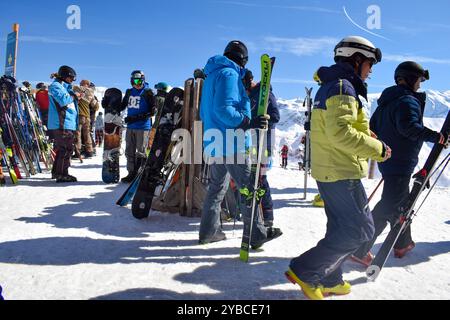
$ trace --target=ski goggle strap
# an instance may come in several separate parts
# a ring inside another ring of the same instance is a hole
[[[382,61],[382,53],[380,49],[378,48],[374,48],[367,46],[363,44],[351,42],[341,42],[336,46],[335,50],[339,48],[346,47],[364,50],[374,54],[376,61],[376,63],[378,63]]]

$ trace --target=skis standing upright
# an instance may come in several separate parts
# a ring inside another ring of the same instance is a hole
[[[266,132],[268,130],[259,130],[259,139],[256,168],[254,185],[253,188],[253,197],[252,201],[250,223],[245,225],[244,228],[240,252],[240,259],[245,262],[248,262],[250,245],[254,219],[256,210],[257,210],[259,199],[257,199],[258,191],[259,178],[261,167],[261,163],[263,154],[263,150]],[[258,109],[257,116],[265,115],[267,112],[271,83],[272,70],[275,62],[275,58],[270,58],[268,54],[261,55],[261,74],[260,93],[258,105]]]
[[[306,117],[304,126],[305,130],[305,146],[303,163],[304,171],[304,199],[308,198],[307,197],[307,189],[308,175],[310,174],[311,166],[311,145],[310,141],[311,129],[311,125],[312,103],[312,92],[313,88],[305,88],[306,92],[306,97],[304,101],[304,106],[306,106],[306,111],[305,113]]]
[[[398,238],[411,223],[415,213],[414,209],[419,197],[426,187],[429,182],[432,172],[444,147],[442,144],[436,143],[426,161],[424,167],[413,177],[415,178],[413,187],[408,197],[399,209],[401,213],[399,220],[396,223],[391,229],[389,233],[372,263],[366,270],[366,274],[369,280],[375,280],[378,276],[387,260],[390,253]],[[441,131],[444,135],[448,135],[450,132],[450,111],[448,113]]]

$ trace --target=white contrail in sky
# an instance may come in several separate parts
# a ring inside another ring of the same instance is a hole
[[[360,29],[364,31],[377,37],[379,37],[389,41],[391,41],[391,40],[383,36],[370,31],[358,25],[349,15],[346,10],[345,6],[343,6],[343,9],[346,16],[350,21],[353,24]]]

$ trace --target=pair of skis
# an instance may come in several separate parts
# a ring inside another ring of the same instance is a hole
[[[256,168],[254,185],[253,186],[253,196],[252,201],[250,222],[249,225],[245,225],[242,238],[240,253],[240,259],[245,262],[248,262],[251,240],[251,238],[255,216],[259,204],[259,200],[257,197],[257,192],[259,185],[262,157],[264,153],[263,147],[264,147],[265,136],[267,130],[263,130],[259,130],[259,139]],[[270,58],[270,56],[266,54],[261,56],[261,71],[260,94],[259,98],[257,116],[261,116],[267,114],[268,105],[271,85],[271,79],[273,67],[275,62],[275,58]]]
[[[401,212],[399,219],[391,229],[371,265],[367,268],[366,273],[368,279],[373,281],[378,277],[390,254],[395,244],[400,236],[412,222],[413,217],[414,217],[419,209],[415,210],[415,206],[420,196],[429,183],[431,177],[441,165],[447,161],[447,163],[442,170],[448,165],[448,155],[435,170],[434,168],[445,146],[436,142],[423,167],[415,176],[414,185],[408,197],[398,210]],[[446,137],[450,132],[450,112],[449,112],[442,127],[441,131]]]

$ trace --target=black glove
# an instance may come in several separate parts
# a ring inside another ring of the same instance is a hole
[[[244,130],[255,129],[267,129],[268,127],[268,123],[270,119],[270,115],[261,115],[263,116],[258,116],[253,118],[250,120],[249,118],[245,117],[243,121],[239,127],[237,128],[240,128]]]

